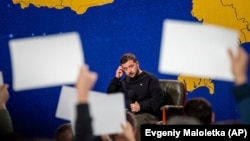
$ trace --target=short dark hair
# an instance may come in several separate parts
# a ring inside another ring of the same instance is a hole
[[[54,137],[55,141],[66,141],[64,140],[68,139],[68,135],[64,133],[66,132],[64,131],[68,131],[72,132],[72,136],[73,134],[73,132],[71,123],[63,123],[65,124],[61,124],[56,130],[56,132]],[[72,139],[73,141],[73,138]]]
[[[123,64],[130,60],[134,60],[132,61],[137,62],[137,60],[136,56],[132,53],[126,53],[121,57],[120,62],[120,64]]]
[[[188,116],[194,117],[198,119],[204,124],[211,124],[212,120],[213,110],[212,112],[212,107],[209,101],[208,102],[205,98],[199,97],[195,97],[197,98],[192,98],[188,100],[184,106],[184,114]]]

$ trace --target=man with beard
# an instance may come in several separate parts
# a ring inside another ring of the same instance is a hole
[[[117,68],[115,76],[111,81],[108,87],[107,92],[109,94],[118,92],[122,92],[124,94],[126,107],[127,110],[132,112],[135,114],[138,125],[137,126],[137,141],[140,141],[140,126],[143,124],[148,123],[153,120],[158,120],[160,116],[160,108],[164,103],[164,99],[163,94],[158,78],[152,74],[146,71],[140,69],[138,60],[134,54],[130,53],[126,53],[121,57],[120,62],[120,66]]]

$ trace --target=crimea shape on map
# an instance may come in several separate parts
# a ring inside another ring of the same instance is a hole
[[[20,4],[21,8],[24,9],[28,7],[29,7],[30,4],[34,5],[34,6],[39,8],[41,7],[45,7],[58,9],[62,9],[67,7],[74,11],[78,14],[84,14],[89,7],[100,6],[107,4],[113,3],[114,0],[13,0],[11,1],[15,4]]]

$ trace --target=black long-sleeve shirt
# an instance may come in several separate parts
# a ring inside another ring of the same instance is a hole
[[[148,72],[142,71],[142,73],[137,76],[133,78],[125,77],[122,79],[113,78],[110,83],[108,87],[107,92],[109,94],[117,92],[121,92],[124,94],[125,98],[126,107],[128,110],[132,110],[130,108],[130,104],[136,101],[139,103],[140,107],[140,112],[138,113],[142,112],[149,113],[156,116],[159,116],[160,112],[160,107],[163,105],[164,99],[163,93],[158,79],[152,74]]]
[[[93,141],[94,139],[93,132],[91,124],[92,120],[90,116],[88,104],[78,104],[76,108],[77,114],[77,116],[75,126],[75,134],[74,141]]]
[[[246,83],[245,84],[239,85],[234,87],[233,89],[233,93],[239,109],[240,118],[242,123],[245,124],[250,124],[250,85]]]
[[[94,136],[93,134],[93,130],[91,125],[92,121],[92,119],[90,115],[88,102],[84,104],[78,104],[76,107],[76,112],[77,114],[75,126],[75,132],[74,141],[102,141],[101,136]]]
[[[6,109],[1,109],[0,112],[0,138],[4,136],[8,137],[8,135],[10,135],[14,134],[14,131],[12,123],[11,117],[8,110]]]

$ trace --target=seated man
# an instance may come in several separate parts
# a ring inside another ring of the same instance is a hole
[[[155,120],[159,118],[160,114],[160,108],[164,103],[164,99],[162,90],[158,79],[152,74],[148,72],[141,70],[139,66],[139,63],[135,55],[131,53],[126,53],[121,57],[120,62],[120,66],[117,68],[115,76],[110,83],[107,90],[107,93],[123,92],[125,98],[126,108],[135,114],[138,124],[137,129],[138,133],[137,140],[139,141],[140,131],[140,126],[151,121],[151,120]],[[122,78],[123,74],[127,75]]]

